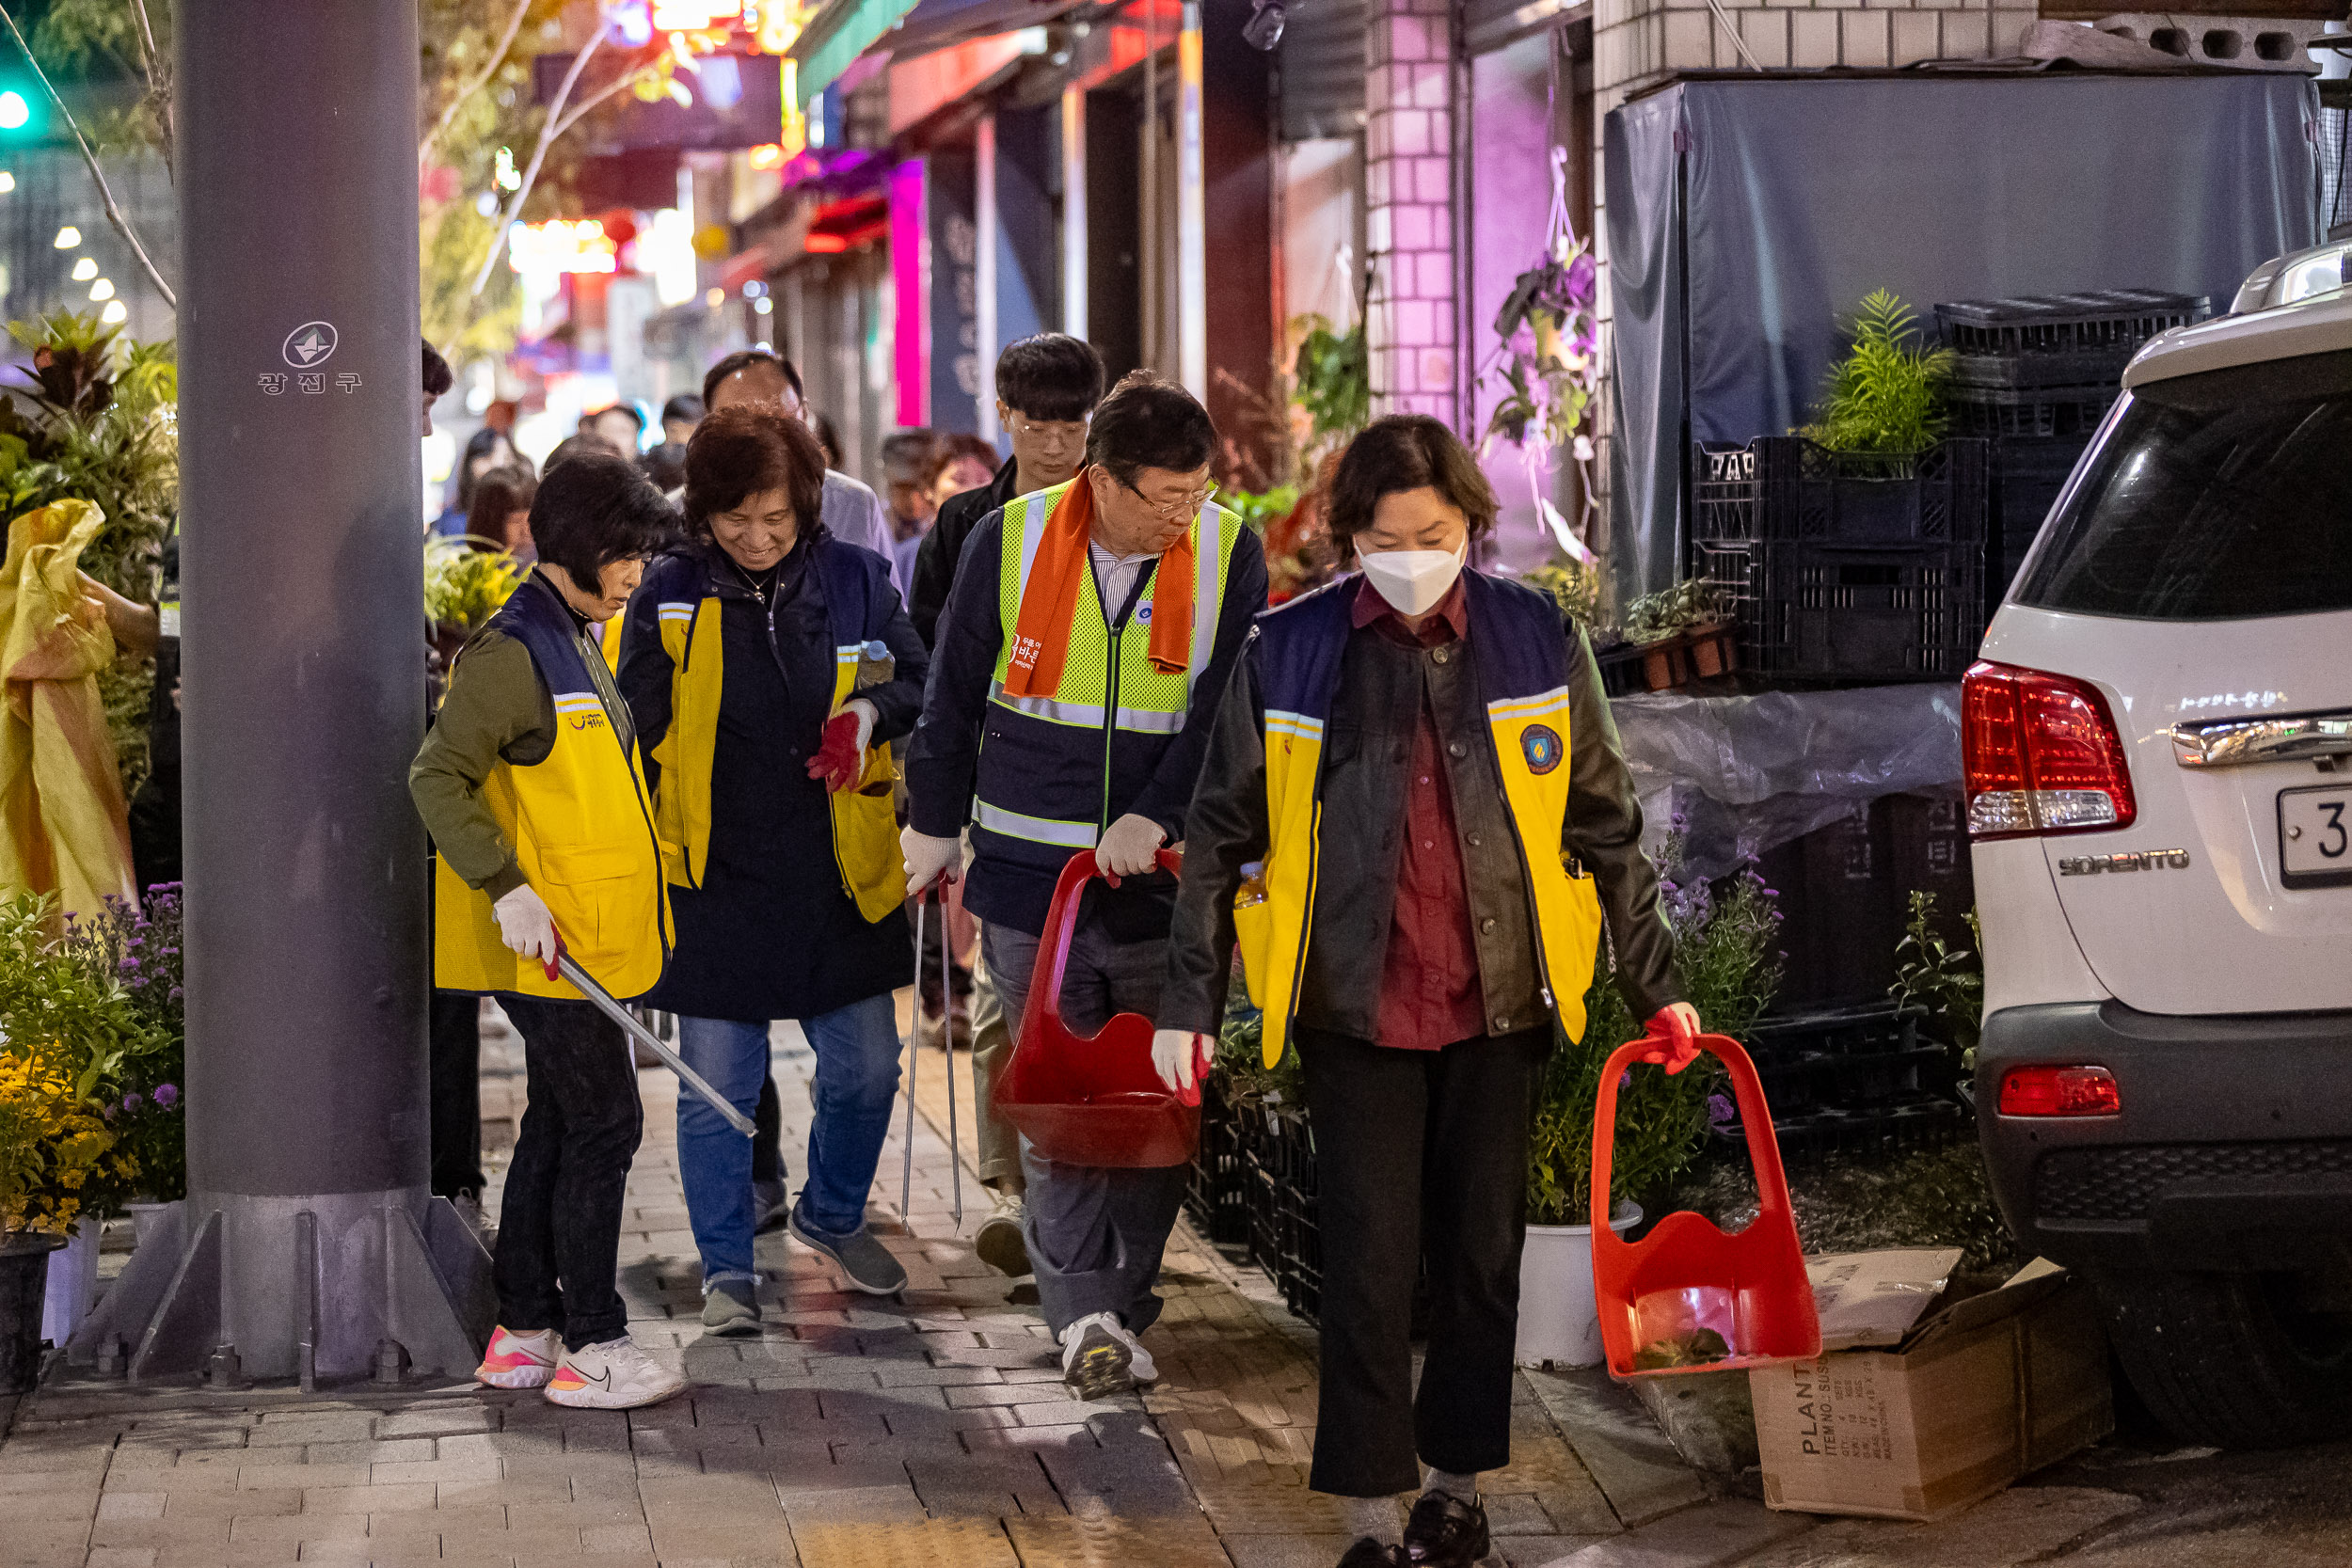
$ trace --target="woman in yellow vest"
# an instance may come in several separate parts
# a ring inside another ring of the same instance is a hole
[[[457,658],[442,705],[410,771],[411,793],[437,850],[435,985],[449,990],[494,994],[524,1039],[529,1101],[507,1180],[494,1270],[500,1321],[477,1377],[501,1388],[542,1387],[554,1403],[621,1409],[668,1398],[685,1380],[631,1342],[614,1276],[628,1172],[643,1128],[631,1052],[620,1030],[551,970],[563,949],[615,997],[639,997],[660,980],[672,942],[660,855],[630,718],[590,632],[622,609],[675,515],[631,465],[616,455],[589,455],[548,473],[529,516],[539,565]]]
[[[833,538],[821,521],[824,458],[806,426],[773,404],[723,405],[699,426],[686,448],[686,544],[653,563],[627,615],[618,678],[648,750],[660,833],[679,930],[677,956],[653,1004],[680,1016],[680,1053],[748,1116],[767,1081],[771,1020],[798,1019],[816,1054],[816,1114],[803,1189],[787,1221],[796,1238],[837,1261],[852,1288],[884,1295],[904,1288],[905,1269],[865,1227],[865,1210],[897,1091],[899,1050],[892,991],[914,977],[894,811],[892,743],[914,725],[928,661],[879,554]],[[753,1148],[698,1099],[680,1097],[679,1169],[704,1271],[704,1325],[717,1335],[757,1334]]]
[[[1187,819],[1187,844],[1153,1055],[1171,1088],[1186,1089],[1220,1023],[1235,944],[1263,1015],[1267,1061],[1296,1045],[1318,1159],[1323,1257],[1320,1406],[1311,1486],[1350,1500],[1355,1542],[1341,1568],[1400,1564],[1470,1568],[1491,1545],[1475,1476],[1507,1465],[1529,1119],[1536,1068],[1560,1037],[1579,1040],[1604,917],[1633,1013],[1698,1023],[1679,991],[1655,873],[1640,850],[1641,816],[1588,644],[1545,594],[1464,567],[1470,541],[1491,530],[1498,505],[1471,453],[1437,420],[1401,415],[1370,425],[1341,458],[1328,509],[1331,537],[1363,570],[1266,614],[1225,696]],[[1409,1330],[1417,1261],[1426,1259],[1433,1311],[1426,1363],[1415,1390]],[[1235,910],[1247,864],[1263,863],[1263,897]],[[1400,1538],[1391,1498],[1421,1487],[1429,1481]]]

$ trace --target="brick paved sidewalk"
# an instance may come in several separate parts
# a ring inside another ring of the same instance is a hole
[[[1345,1546],[1335,1508],[1304,1488],[1315,1405],[1311,1333],[1286,1316],[1254,1271],[1238,1271],[1183,1229],[1168,1258],[1166,1319],[1146,1337],[1164,1377],[1143,1399],[1072,1402],[1041,1322],[967,1244],[987,1205],[966,1170],[962,1235],[951,1217],[942,1056],[925,1053],[913,1210],[901,1225],[897,1203],[902,1144],[895,1127],[869,1213],[912,1276],[902,1303],[844,1292],[830,1264],[777,1233],[759,1241],[768,1329],[759,1340],[704,1339],[696,1263],[675,1162],[675,1080],[644,1072],[648,1131],[631,1177],[621,1279],[639,1342],[681,1359],[693,1387],[666,1405],[632,1413],[567,1412],[532,1396],[462,1388],[332,1398],[55,1386],[29,1400],[0,1454],[0,1562],[11,1568],[210,1568],[283,1562],[664,1568],[968,1568],[1093,1564],[1127,1568],[1327,1568]],[[1500,1560],[1524,1568],[1604,1542],[1624,1526],[1524,1379],[1512,1468],[1489,1479]],[[797,1170],[806,1142],[808,1052],[788,1025],[776,1033],[787,1163]],[[493,1145],[520,1091],[505,1040],[485,1041],[485,1118]],[[958,1058],[965,1143],[970,1141],[969,1068]]]

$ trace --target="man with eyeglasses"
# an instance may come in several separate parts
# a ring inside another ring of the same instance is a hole
[[[998,418],[1013,450],[988,485],[946,499],[915,555],[909,613],[928,650],[932,646],[966,541],[982,521],[1019,497],[1068,484],[1084,460],[1089,422],[1104,393],[1104,368],[1095,349],[1083,340],[1064,333],[1042,333],[1017,341],[1001,352],[994,371]],[[937,1031],[947,1040],[971,1047],[979,1102],[978,1175],[994,1197],[993,1212],[975,1235],[979,1259],[1011,1279],[1030,1273],[1023,1234],[1025,1185],[1015,1132],[988,1104],[995,1076],[1009,1061],[1013,1041],[983,956],[971,966],[968,995],[947,995]],[[922,974],[935,978],[940,968],[935,946],[923,955]],[[918,1008],[930,1001],[918,985]]]
[[[963,904],[983,922],[982,956],[1016,1039],[1055,883],[1074,852],[1087,852],[1119,885],[1089,889],[1070,946],[1060,1005],[1071,1028],[1092,1035],[1118,1012],[1156,1013],[1176,879],[1155,869],[1155,853],[1179,840],[1218,700],[1267,587],[1263,549],[1236,515],[1209,502],[1216,434],[1204,409],[1183,389],[1140,371],[1125,377],[1092,414],[1082,467],[1066,484],[1013,498],[973,530],[940,620],[924,712],[909,746],[906,856],[911,895],[961,875],[967,819],[974,855]],[[1186,1169],[1081,1167],[1047,1159],[1023,1141],[1025,1254],[1073,1396],[1088,1401],[1154,1380],[1155,1367],[1137,1338],[1157,1318],[1159,1260],[1181,1203]]]

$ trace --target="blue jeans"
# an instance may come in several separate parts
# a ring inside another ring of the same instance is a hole
[[[898,1090],[899,1049],[892,997],[887,992],[801,1022],[817,1057],[816,1110],[800,1207],[803,1224],[829,1236],[847,1236],[863,1228],[866,1196],[873,1182]],[[677,1117],[678,1159],[692,1229],[703,1262],[705,1281],[755,1280],[752,1144],[691,1090],[680,1089]],[[762,1022],[680,1017],[679,1054],[747,1117],[756,1107],[769,1069],[769,1024]]]

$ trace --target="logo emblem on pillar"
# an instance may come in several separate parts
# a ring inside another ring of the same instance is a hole
[[[287,337],[281,353],[287,363],[299,369],[310,369],[324,363],[335,351],[339,342],[339,335],[333,324],[324,321],[313,321],[297,327]]]

